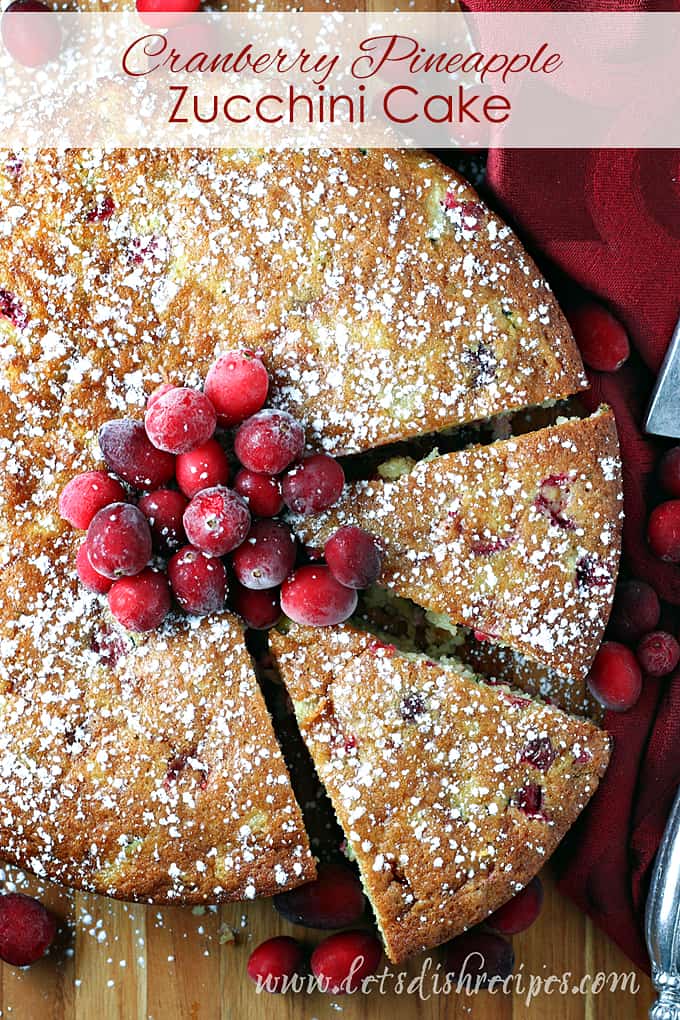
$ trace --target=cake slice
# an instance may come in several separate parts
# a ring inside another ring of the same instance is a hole
[[[490,915],[538,872],[595,791],[609,759],[609,738],[592,724],[525,697],[507,687],[486,685],[455,659],[446,664],[404,654],[366,634],[345,626],[323,630],[292,626],[287,634],[272,632],[271,645],[294,705],[300,729],[331,799],[370,900],[390,959],[395,963],[449,939]]]
[[[321,550],[328,537],[341,525],[356,524],[377,535],[384,548],[384,563],[379,583],[497,644],[507,646],[559,674],[584,678],[602,638],[610,610],[620,551],[622,495],[616,428],[612,411],[605,409],[586,419],[570,419],[533,433],[420,461],[395,480],[361,481],[348,486],[341,502],[322,516],[293,519],[294,529],[309,548]]]

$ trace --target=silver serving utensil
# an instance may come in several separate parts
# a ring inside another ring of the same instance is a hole
[[[680,320],[678,320],[652,395],[645,424],[646,431],[653,434],[676,438],[680,438]]]
[[[676,796],[656,858],[646,908],[646,939],[652,965],[652,979],[659,997],[649,1011],[650,1020],[680,1020],[680,789]]]

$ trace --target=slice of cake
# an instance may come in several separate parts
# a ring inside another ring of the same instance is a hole
[[[454,659],[445,665],[424,658],[410,657],[348,626],[322,630],[292,626],[287,634],[272,632],[271,645],[295,707],[299,725],[357,862],[391,961],[398,963],[413,953],[439,944],[484,919],[523,886],[541,868],[596,789],[609,757],[609,737],[590,723],[518,694],[509,688],[488,686]]]
[[[343,500],[323,516],[294,519],[294,527],[307,546],[321,550],[328,537],[341,525],[356,524],[375,534],[384,545],[384,563],[380,582],[399,594],[501,645],[505,645],[559,673],[583,678],[601,641],[610,610],[619,558],[622,509],[621,474],[615,423],[611,411],[604,409],[589,418],[567,420],[536,432],[422,461],[394,480],[361,481],[347,487]]]

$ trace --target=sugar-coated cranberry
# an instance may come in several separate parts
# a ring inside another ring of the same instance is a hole
[[[613,372],[619,369],[629,357],[630,351],[628,336],[623,326],[606,308],[595,302],[589,302],[572,311],[568,317],[578,347],[586,365],[598,371]]]
[[[265,409],[248,418],[239,428],[235,437],[234,447],[237,458],[245,468],[258,473],[273,475],[281,473],[293,462],[299,459],[304,449],[304,430],[301,424],[287,412],[273,409]]]
[[[674,670],[680,661],[680,645],[674,636],[664,631],[657,631],[646,634],[637,646],[637,657],[642,670],[650,676],[655,677],[661,677],[666,676]]]
[[[381,571],[382,555],[375,537],[357,526],[347,525],[338,529],[327,541],[324,550],[326,561],[335,579],[346,587],[358,589],[366,588],[377,581]]]
[[[227,576],[226,569],[221,559],[206,555],[193,546],[186,546],[174,555],[168,563],[168,575],[171,587],[180,606],[188,613],[202,616],[223,611],[227,591]]]
[[[301,970],[305,955],[303,947],[298,941],[288,936],[277,936],[262,943],[251,953],[247,965],[247,971],[249,978],[265,991],[272,993],[279,993],[285,990],[288,982]]]
[[[121,419],[108,422],[102,426],[99,432],[99,445],[107,465],[110,469],[131,485],[139,489],[156,489],[166,484],[174,477],[175,467],[175,458],[171,454],[156,449],[149,439],[142,423],[131,419]]]
[[[183,522],[183,514],[188,505],[188,501],[183,493],[169,489],[157,489],[141,498],[138,505],[148,520],[155,546],[160,553],[165,554],[176,550],[185,543],[186,539]]]
[[[334,995],[355,992],[360,988],[363,979],[375,973],[382,958],[382,946],[379,940],[368,931],[355,929],[331,935],[316,946],[311,958],[311,968],[320,990]]]
[[[114,503],[97,512],[90,525],[87,534],[87,549],[92,567],[100,574],[112,578],[138,574],[150,560],[152,553],[152,542],[150,529],[147,519],[139,508],[126,503]]]
[[[237,583],[234,589],[232,599],[235,610],[242,618],[248,627],[258,630],[267,630],[274,626],[280,619],[281,613],[279,594],[276,589],[260,590],[248,589]]]
[[[108,595],[109,608],[115,619],[126,629],[137,632],[144,632],[153,630],[160,626],[169,611],[171,602],[169,586],[165,574],[147,568],[136,576],[122,578],[114,583]]]
[[[459,936],[446,946],[446,973],[452,975],[461,989],[466,989],[469,984],[471,991],[487,988],[493,980],[503,981],[512,974],[514,967],[514,954],[511,944],[499,935],[494,933],[474,929]]]
[[[1,34],[6,49],[16,62],[27,67],[39,67],[55,59],[59,54],[61,46],[61,31],[58,19],[51,16],[49,7],[38,0],[14,0],[4,11],[1,22]]]
[[[0,318],[6,318],[18,329],[24,329],[28,322],[28,317],[20,300],[11,292],[4,289],[0,289]]]
[[[234,489],[247,500],[249,508],[253,516],[265,518],[274,517],[282,510],[284,504],[280,480],[275,477],[258,473],[242,468],[238,472],[234,480]]]
[[[598,702],[608,709],[615,711],[625,711],[631,708],[639,699],[642,687],[642,676],[639,664],[633,652],[625,646],[617,642],[607,640],[600,648],[593,662],[588,679],[588,687]]]
[[[556,752],[549,737],[537,737],[529,741],[525,746],[522,752],[521,758],[521,762],[529,764],[543,772],[547,772],[555,761],[556,756]]]
[[[156,448],[175,455],[186,453],[211,439],[216,427],[216,416],[214,408],[206,396],[201,391],[185,387],[174,387],[157,398],[147,410],[145,416],[145,428],[150,440]]]
[[[674,563],[680,563],[680,499],[663,502],[653,510],[649,518],[647,535],[649,544],[653,553],[663,560]]]
[[[343,491],[345,480],[344,472],[339,462],[329,455],[321,453],[311,455],[305,458],[284,476],[282,484],[283,497],[286,504],[294,513],[306,515],[317,514],[327,509],[337,502]]]
[[[174,384],[168,382],[164,382],[154,389],[147,399],[146,406],[147,410],[161,397],[170,391],[175,388]]]
[[[356,609],[358,598],[356,591],[339,583],[326,565],[308,565],[299,568],[283,585],[281,591],[281,606],[284,613],[296,623],[315,626],[331,626],[346,620]]]
[[[609,625],[611,636],[620,641],[630,643],[635,642],[646,633],[654,630],[660,619],[661,608],[658,596],[650,584],[640,580],[633,579],[619,583],[616,588]]]
[[[233,553],[232,562],[235,575],[243,586],[250,589],[267,589],[279,586],[291,572],[296,558],[296,541],[289,527],[281,521],[263,519],[254,522],[245,540]]]
[[[269,378],[265,367],[260,359],[248,349],[223,353],[210,368],[206,377],[204,390],[216,410],[220,424],[225,427],[239,425],[262,408],[266,401],[269,385]]]
[[[209,555],[222,556],[239,546],[247,536],[251,522],[251,515],[243,498],[228,488],[221,485],[201,490],[194,496],[186,510],[183,518],[185,530],[190,543]]]
[[[104,594],[108,592],[113,583],[112,579],[100,574],[95,570],[90,561],[86,540],[79,547],[76,557],[76,569],[80,581],[86,589],[94,593],[100,594]]]
[[[73,477],[62,490],[59,499],[59,514],[74,527],[86,531],[96,512],[113,502],[126,502],[126,493],[119,481],[102,471],[89,471]]]
[[[178,455],[176,463],[176,476],[178,484],[187,497],[191,498],[202,489],[227,484],[229,480],[229,464],[226,453],[216,439],[210,439],[188,452]]]
[[[658,472],[660,483],[669,495],[676,498],[680,498],[680,446],[676,446],[665,453],[660,462]]]
[[[167,28],[182,22],[186,17],[199,9],[201,0],[136,0],[136,9],[143,22],[156,28]]]
[[[55,916],[36,899],[17,893],[8,893],[0,897],[0,959],[11,965],[21,967],[31,965],[44,956],[54,940],[57,928]]]
[[[502,935],[513,935],[524,931],[530,927],[539,916],[543,901],[543,888],[540,878],[536,876],[518,893],[489,917],[487,923],[490,928]]]
[[[287,892],[276,895],[273,902],[276,909],[289,922],[313,929],[329,930],[343,928],[358,922],[364,914],[365,900],[360,880],[354,871],[346,865],[332,862],[318,865],[316,879]]]

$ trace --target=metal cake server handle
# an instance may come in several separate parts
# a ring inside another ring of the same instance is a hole
[[[649,1011],[650,1020],[680,1020],[680,788],[674,802],[656,858],[646,908],[646,939],[652,965],[652,979],[659,997]]]
[[[653,392],[646,418],[645,427],[647,432],[666,437],[680,438],[680,319],[676,326]]]

